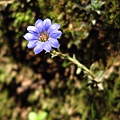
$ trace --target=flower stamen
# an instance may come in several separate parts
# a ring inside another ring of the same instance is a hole
[[[47,33],[44,32],[39,35],[39,39],[42,43],[43,42],[47,41],[48,37],[49,37]]]

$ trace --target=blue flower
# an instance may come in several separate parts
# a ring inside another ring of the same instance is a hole
[[[37,54],[41,52],[43,50],[47,51],[45,52],[50,52],[52,49],[52,47],[57,48],[59,48],[60,45],[57,39],[58,38],[62,35],[62,32],[59,30],[58,30],[60,27],[60,25],[56,23],[52,24],[51,25],[51,20],[47,18],[47,20],[46,18],[43,22],[41,19],[39,19],[35,22],[35,26],[29,26],[27,27],[28,33],[27,33],[23,36],[27,41],[28,39],[28,48],[34,48],[34,53]]]

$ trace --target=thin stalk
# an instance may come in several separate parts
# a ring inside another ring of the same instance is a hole
[[[94,74],[86,67],[77,60],[73,58],[66,54],[64,54],[55,50],[52,50],[51,53],[53,55],[61,57],[62,59],[66,59],[70,61],[76,65],[80,68],[87,72],[94,80],[96,78]]]

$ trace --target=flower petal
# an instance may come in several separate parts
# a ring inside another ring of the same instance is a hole
[[[60,31],[53,30],[50,34],[49,36],[52,38],[59,38],[62,34],[62,32]]]
[[[46,52],[50,52],[52,48],[48,40],[47,40],[44,45],[44,48],[43,48]]]
[[[47,18],[47,20],[46,18],[43,22],[43,31],[47,31],[48,29],[51,25],[51,20]]]
[[[37,54],[41,52],[43,50],[44,44],[43,42],[38,41],[36,44],[35,48],[34,49],[34,53]]]
[[[48,40],[52,47],[57,48],[59,48],[60,45],[57,39],[51,38],[48,39]]]
[[[29,41],[28,46],[27,44],[28,48],[32,48],[36,46],[36,43],[39,41],[35,40],[33,41]]]
[[[38,29],[34,26],[28,26],[27,29],[30,33],[35,34],[39,34],[39,33]]]
[[[29,41],[32,40],[38,40],[38,37],[35,33],[35,35],[30,33],[26,33],[23,37],[27,40]]]
[[[47,32],[48,32],[49,35],[51,31],[52,32],[54,30],[58,30],[60,27],[60,25],[56,23],[52,24],[49,28]]]
[[[43,26],[43,21],[40,19],[38,19],[35,23],[35,27],[40,31],[38,32],[42,32],[43,28],[42,30]]]

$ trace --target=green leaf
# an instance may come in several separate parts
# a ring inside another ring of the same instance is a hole
[[[81,73],[82,69],[78,67],[76,71],[76,73],[77,75]]]
[[[62,64],[62,66],[66,68],[67,67],[72,63],[65,60]]]
[[[105,71],[101,70],[97,72],[96,75],[97,78],[100,82],[103,77],[104,72]]]
[[[73,59],[76,60],[76,57],[74,53],[73,55]]]
[[[90,69],[91,71],[95,71],[96,67],[95,63],[93,63],[92,65],[91,63]]]

